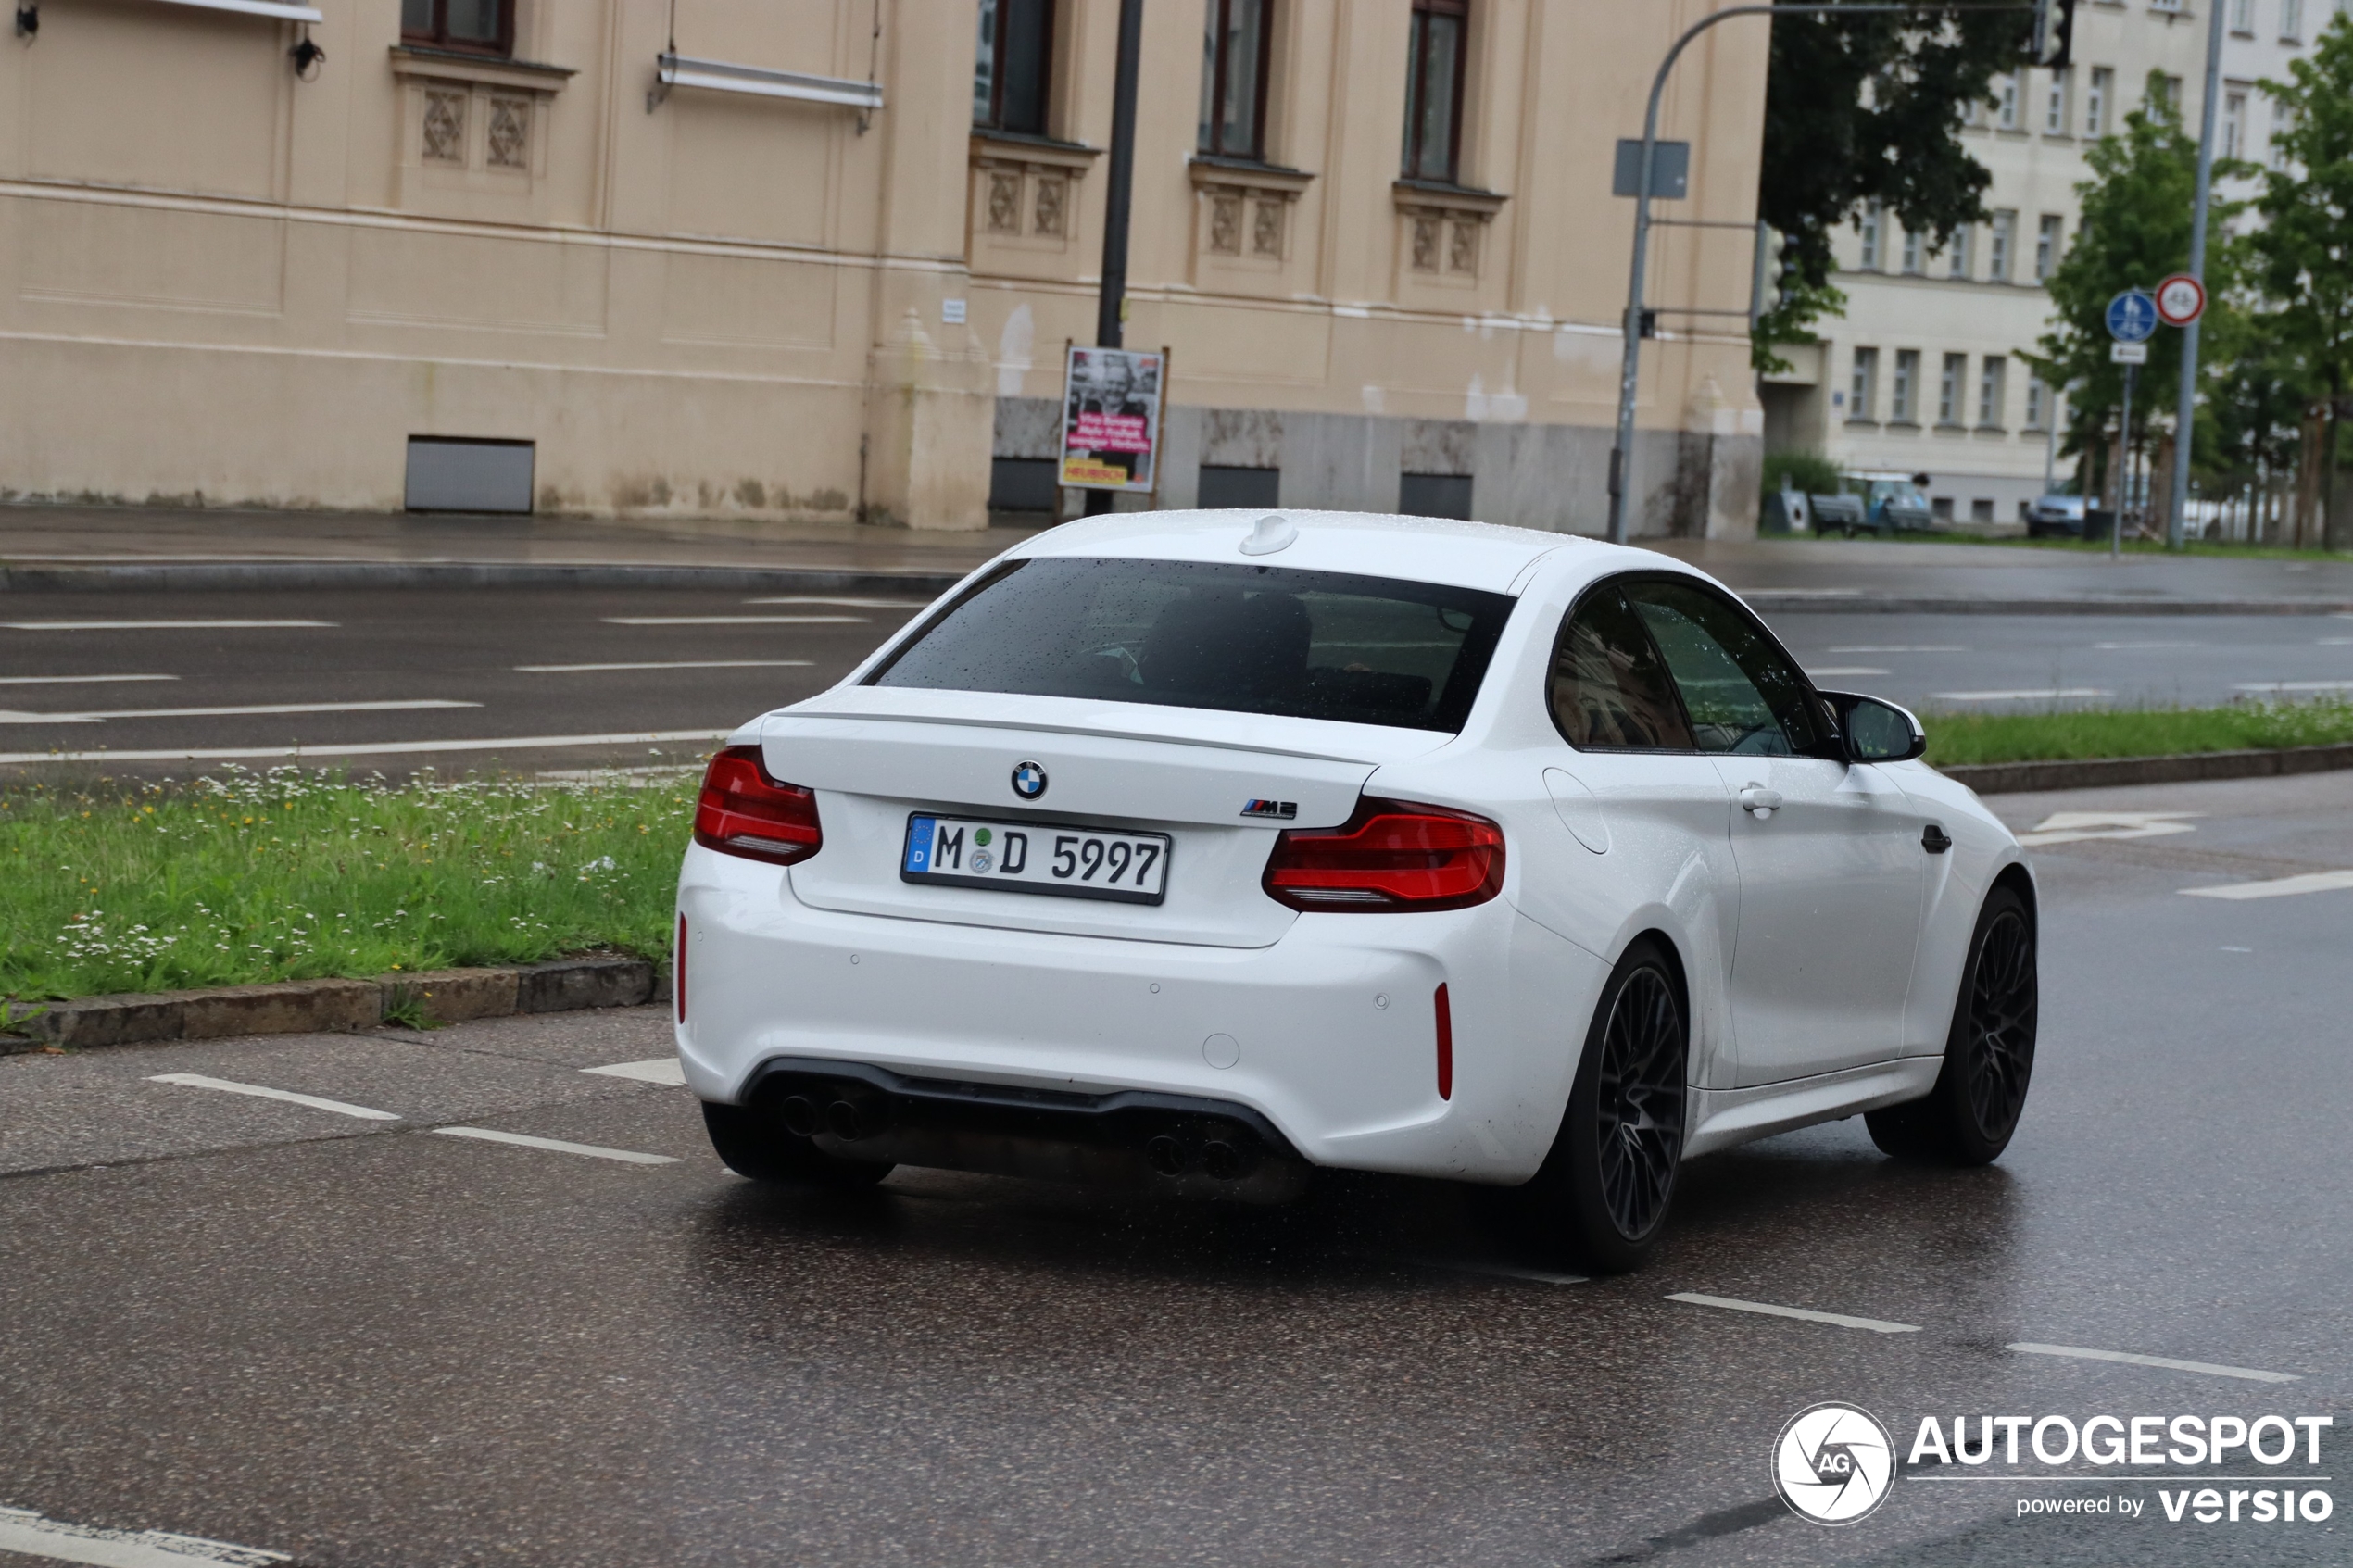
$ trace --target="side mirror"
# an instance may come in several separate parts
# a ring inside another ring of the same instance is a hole
[[[1896,762],[1917,759],[1924,753],[1927,745],[1924,730],[1913,713],[1900,707],[1865,695],[1826,692],[1821,694],[1836,713],[1847,760],[1854,763]]]

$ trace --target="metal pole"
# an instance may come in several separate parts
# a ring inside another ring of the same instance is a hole
[[[2111,559],[2120,558],[2120,541],[2125,512],[2131,502],[2133,457],[2130,420],[2138,364],[2129,363],[2125,365],[2120,436],[2121,475],[2112,513],[2111,536]]]
[[[2211,0],[2193,220],[2187,271],[2203,284],[2215,148],[2223,37],[2223,6]],[[2195,320],[2183,330],[2174,458],[2171,474],[2167,544],[2171,550],[2183,547],[2188,495],[2201,322]]]
[[[1096,345],[1116,349],[1124,345],[1124,308],[1126,283],[1135,127],[1139,84],[1143,0],[1122,0],[1119,19],[1111,143],[1105,189],[1105,219]],[[1099,515],[1112,511],[1115,492],[1090,488],[1087,494],[1085,515]],[[1164,377],[1162,395],[1164,400],[1168,392]]]
[[[1648,97],[1639,168],[1635,221],[1628,304],[1623,324],[1623,352],[1617,431],[1608,473],[1608,539],[1623,545],[1628,537],[1627,499],[1632,489],[1633,449],[1650,212],[1660,100],[1667,78],[1683,49],[1704,31],[1735,17],[1788,14],[1914,14],[1931,11],[2032,11],[2032,2],[1949,5],[1945,0],[1900,0],[1896,3],[1755,5],[1730,6],[1702,18],[1676,38],[1657,69]]]

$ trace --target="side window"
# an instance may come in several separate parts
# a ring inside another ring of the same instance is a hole
[[[1822,745],[1820,723],[1814,716],[1808,683],[1743,608],[1699,584],[1651,580],[1629,584],[1628,596],[1656,643],[1687,710],[1698,749],[1710,752],[1786,756],[1815,754]]]
[[[1571,745],[1581,748],[1694,750],[1698,747],[1648,634],[1616,586],[1605,583],[1588,592],[1565,624],[1555,653],[1549,697],[1555,723]]]

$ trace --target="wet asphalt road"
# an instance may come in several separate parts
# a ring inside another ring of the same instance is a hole
[[[2353,866],[2353,774],[2308,778],[1996,799],[2021,829],[2065,811],[2114,818],[2036,851],[2045,909],[2042,1056],[2023,1129],[2001,1165],[1971,1173],[1894,1166],[1848,1122],[1696,1161],[1657,1261],[1636,1276],[1575,1284],[1493,1196],[1431,1183],[1342,1177],[1279,1211],[1144,1203],[1006,1180],[906,1171],[856,1198],[767,1192],[723,1171],[683,1090],[581,1070],[661,1057],[670,1031],[657,1010],[494,1021],[435,1033],[278,1038],[0,1060],[1,1504],[89,1526],[184,1532],[327,1565],[922,1563],[2344,1563],[2353,1492],[2353,1205],[2345,1126],[2353,1094],[2353,888],[2238,901],[2181,892]],[[1772,1496],[1767,1451],[1791,1414],[1833,1398],[1873,1411],[1906,1450],[1922,1415],[2333,1415],[2319,1459],[2264,1473],[2322,1477],[2337,1513],[2324,1524],[2167,1524],[2149,1483],[2083,1466],[1908,1467],[1869,1520],[1835,1532],[1793,1518]],[[195,1073],[393,1111],[393,1123],[149,1080]],[[2018,1352],[2021,1341],[2155,1356],[2293,1377],[2285,1382]],[[675,1159],[652,1166],[430,1133],[450,1123]],[[1669,1300],[1686,1292],[1910,1324],[1886,1333]],[[2017,1518],[2021,1498],[2141,1498],[2146,1517]]]
[[[0,605],[0,771],[40,775],[119,762],[127,772],[187,772],[189,751],[258,767],[290,759],[276,748],[394,771],[405,767],[546,769],[692,759],[745,719],[824,690],[908,617],[916,601],[707,591],[393,590],[21,594]],[[2333,616],[1949,616],[1801,613],[1773,617],[1775,627],[1826,687],[1867,691],[1926,709],[2008,710],[2105,705],[2224,703],[2239,697],[2353,695],[2353,619]]]

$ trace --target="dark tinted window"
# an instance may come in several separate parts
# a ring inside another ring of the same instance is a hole
[[[1499,594],[1372,577],[1251,565],[1056,558],[1013,562],[923,628],[869,683],[878,685],[1029,694],[1228,710],[1445,731],[1460,730],[1515,600]]]
[[[1820,730],[1812,715],[1810,688],[1804,676],[1743,609],[1706,588],[1689,583],[1640,578],[1627,583],[1626,594],[1655,639],[1683,701],[1699,750],[1770,755],[1809,755],[1820,749]]]
[[[1567,741],[1581,748],[1693,750],[1698,748],[1652,640],[1616,586],[1604,584],[1589,592],[1568,618],[1555,653],[1549,696],[1555,721]]]

